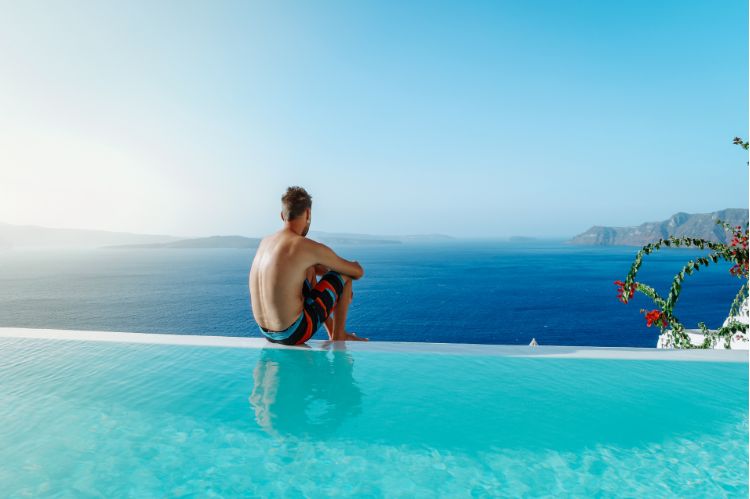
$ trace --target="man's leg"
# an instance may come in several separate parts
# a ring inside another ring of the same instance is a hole
[[[306,273],[306,278],[312,287],[315,287],[318,281],[317,276],[316,270],[316,266],[311,266]],[[330,316],[325,320],[324,324],[326,329],[328,333],[329,339],[333,339],[334,330],[333,315],[333,310]]]
[[[349,276],[341,275],[344,282],[343,290],[334,307],[333,314],[333,332],[332,339],[335,341],[353,340],[358,341],[366,341],[366,338],[361,338],[353,334],[346,331],[345,326],[348,310],[353,297],[352,286],[352,280]]]

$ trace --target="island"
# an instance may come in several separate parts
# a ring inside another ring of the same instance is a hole
[[[669,236],[701,238],[715,242],[727,243],[732,235],[720,225],[716,224],[716,220],[720,219],[727,222],[732,226],[740,225],[744,228],[748,220],[748,209],[736,208],[729,208],[723,210],[707,213],[693,214],[678,212],[665,221],[644,223],[638,226],[626,227],[595,226],[569,240],[568,243],[579,245],[609,245],[642,246]]]

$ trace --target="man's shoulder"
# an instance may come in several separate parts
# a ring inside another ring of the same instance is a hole
[[[301,236],[294,241],[294,242],[301,251],[310,252],[314,251],[322,245],[318,242],[305,236]]]
[[[274,251],[284,248],[290,249],[294,253],[312,253],[328,246],[308,237],[295,234],[291,234],[281,231],[262,237],[259,243],[259,249],[270,244]]]
[[[273,233],[265,235],[260,238],[259,245],[263,245],[268,243],[271,242],[278,241],[282,239],[284,235],[281,230]]]

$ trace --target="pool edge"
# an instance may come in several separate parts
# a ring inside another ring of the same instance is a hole
[[[126,332],[71,330],[8,327],[0,327],[0,338],[18,338],[109,342],[234,348],[283,348],[323,350],[340,350],[403,353],[422,353],[515,356],[521,357],[584,358],[646,360],[673,360],[747,363],[750,356],[748,350],[681,350],[627,347],[570,346],[546,345],[532,347],[524,345],[494,345],[454,343],[400,342],[374,341],[366,342],[334,342],[322,340],[310,340],[306,346],[292,347],[270,343],[263,338],[245,337],[212,336]]]

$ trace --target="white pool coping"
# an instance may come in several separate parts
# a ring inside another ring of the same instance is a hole
[[[423,353],[525,357],[656,360],[712,361],[748,363],[749,355],[748,350],[713,350],[693,349],[687,350],[625,347],[565,346],[486,345],[480,344],[375,341],[361,342],[334,342],[322,340],[311,340],[304,346],[287,346],[271,343],[264,338],[142,333],[0,327],[0,338],[15,338],[112,342],[137,344],[168,345],[257,349],[266,348],[282,348],[324,350],[341,350],[398,353]]]

